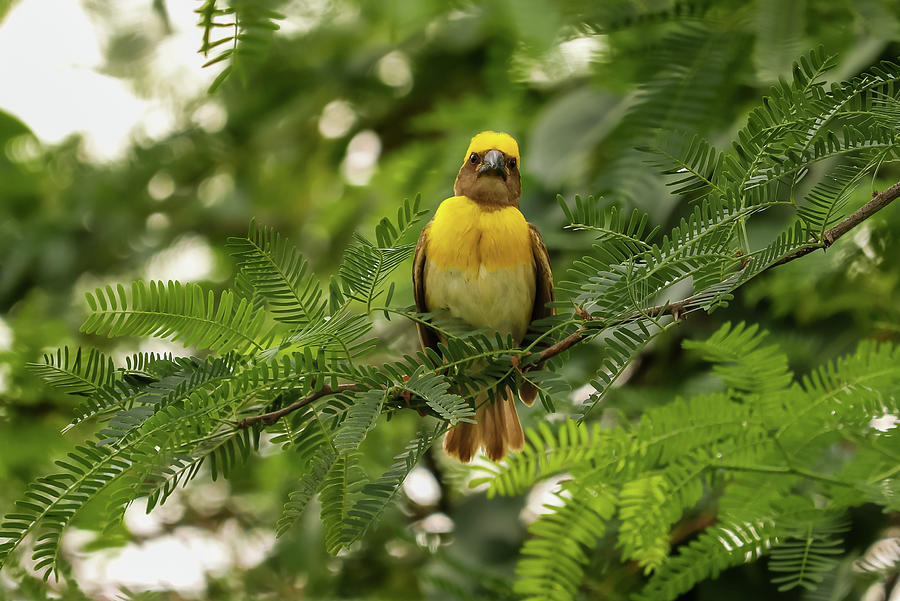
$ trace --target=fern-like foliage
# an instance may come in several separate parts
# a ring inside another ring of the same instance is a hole
[[[429,407],[442,419],[454,426],[463,421],[474,423],[474,406],[460,396],[448,393],[450,383],[444,378],[437,374],[426,372],[424,368],[420,368],[417,372],[412,375],[408,381],[404,382],[402,386],[405,390],[422,398]]]
[[[275,439],[298,453],[301,464],[305,466],[304,471],[283,509],[282,515],[276,526],[276,533],[279,537],[289,530],[300,517],[323,483],[338,458],[338,453],[331,440],[331,433],[322,418],[314,408],[300,414],[300,421],[295,416],[285,428],[286,433]]]
[[[560,506],[546,506],[553,511],[540,516],[529,528],[530,539],[525,543],[517,568],[519,578],[514,587],[515,592],[529,600],[560,600],[571,599],[577,591],[590,550],[604,534],[608,523],[615,511],[616,496],[597,483],[578,482],[563,489],[571,495],[569,499],[559,498],[564,503]],[[556,559],[551,563],[544,561],[548,554],[553,554]],[[573,524],[577,524],[577,529],[573,533]]]
[[[181,341],[186,345],[219,352],[234,350],[239,352],[263,349],[257,339],[262,333],[265,315],[262,311],[254,311],[245,299],[238,300],[230,291],[223,292],[217,304],[212,291],[206,292],[197,284],[173,282],[168,283],[135,281],[128,296],[123,286],[100,288],[86,295],[92,313],[82,326],[82,332],[112,337],[133,336],[153,336]]]
[[[784,388],[790,383],[792,375],[788,368],[787,357],[773,345],[760,347],[768,333],[759,331],[758,326],[740,323],[733,327],[722,327],[705,341],[697,341],[689,340],[684,343],[684,349],[699,351],[704,359],[715,363],[714,372],[721,377],[726,385],[737,390],[763,393],[776,391]]]
[[[101,288],[87,295],[90,312],[81,331],[110,337],[158,336],[211,352],[205,359],[136,353],[118,367],[99,351],[63,348],[29,367],[50,384],[80,398],[71,427],[91,419],[101,422],[95,440],[80,446],[58,463],[60,472],[37,480],[14,510],[0,520],[0,565],[32,534],[37,539],[31,556],[46,578],[59,568],[61,534],[91,500],[103,493],[107,500],[105,515],[111,526],[121,520],[126,507],[138,497],[147,497],[149,509],[165,502],[176,488],[188,484],[206,464],[213,478],[226,477],[256,449],[262,429],[269,428],[286,452],[298,453],[305,468],[277,526],[281,534],[293,523],[316,493],[322,495],[329,549],[336,551],[361,537],[386,508],[412,467],[445,429],[444,420],[455,423],[473,418],[472,404],[449,392],[450,380],[434,372],[439,362],[424,355],[378,369],[361,368],[355,363],[374,349],[377,341],[367,337],[372,318],[358,312],[360,306],[370,311],[386,282],[414,248],[404,240],[422,215],[417,200],[404,202],[395,221],[381,220],[375,231],[376,245],[363,239],[348,252],[340,272],[343,278],[328,300],[301,254],[271,229],[252,223],[246,238],[229,240],[229,249],[239,265],[236,289],[216,295],[196,284],[136,281],[127,292],[124,286]],[[383,412],[395,410],[405,394],[411,398],[406,404],[440,418],[433,429],[413,442],[383,476],[371,481],[359,467],[358,447]],[[238,426],[241,417],[287,405],[305,395],[318,395],[323,400],[272,425]],[[464,348],[451,342],[447,357],[460,357],[476,343],[470,341]],[[336,391],[347,381],[357,390],[340,394],[322,394],[325,385]],[[360,257],[372,259],[374,270],[365,269]]]
[[[677,251],[668,253],[664,243],[656,254],[651,250],[625,258],[626,264],[659,263],[658,254],[673,260],[693,254],[696,264],[686,266],[693,274],[677,268],[669,273],[680,280],[718,263],[727,270],[738,268],[734,250],[752,254],[749,261],[741,265],[741,275],[733,282],[732,289],[795,249],[822,242],[825,230],[844,215],[846,200],[864,177],[886,161],[897,160],[897,141],[877,118],[877,98],[896,99],[900,66],[886,62],[863,76],[827,89],[819,81],[822,74],[833,66],[833,59],[818,50],[802,58],[795,66],[792,84],[777,85],[761,107],[752,112],[729,152],[719,152],[700,137],[674,134],[652,149],[658,166],[672,175],[676,193],[688,195],[698,203],[698,210],[667,239],[678,240]],[[747,218],[753,213],[779,205],[795,207],[798,225],[790,224],[773,248],[778,252],[756,252],[746,247],[746,239],[739,235]],[[796,198],[796,187],[812,165],[837,157],[842,160],[802,198]],[[634,276],[615,279],[633,288]],[[628,267],[625,272],[641,276],[645,271]],[[653,285],[648,291],[656,293],[663,288]],[[605,271],[615,273],[615,264]]]
[[[651,577],[643,590],[634,597],[637,601],[652,601],[658,599],[675,599],[692,588],[701,581],[717,577],[723,570],[756,560],[768,552],[772,545],[777,540],[772,524],[764,522],[746,523],[724,522],[702,533],[696,539],[683,547]]]
[[[249,231],[246,237],[228,239],[228,246],[251,290],[258,293],[269,305],[275,319],[298,329],[320,320],[326,309],[321,288],[302,255],[274,230],[251,221]]]
[[[599,200],[592,196],[583,200],[579,195],[575,195],[574,204],[571,209],[563,196],[557,195],[557,201],[569,223],[566,228],[577,230],[590,230],[598,233],[598,243],[622,244],[624,252],[636,253],[650,248],[650,242],[659,231],[658,227],[648,229],[649,215],[635,208],[629,217],[624,216],[616,205],[601,206]]]
[[[840,534],[848,527],[840,518],[847,509],[878,497],[859,495],[857,491],[892,482],[891,452],[868,426],[874,416],[896,411],[893,391],[900,390],[900,348],[863,342],[856,352],[794,381],[783,353],[774,345],[763,345],[766,333],[753,326],[726,324],[706,340],[685,342],[685,348],[713,362],[726,390],[679,400],[645,411],[638,423],[610,429],[565,423],[556,434],[545,426],[528,432],[529,447],[503,464],[486,468],[490,494],[513,495],[527,491],[536,481],[558,474],[568,474],[562,507],[553,507],[534,524],[519,561],[517,590],[529,598],[573,599],[584,570],[592,547],[617,519],[616,538],[623,560],[635,560],[650,578],[637,599],[673,600],[702,580],[715,577],[721,570],[769,556],[773,580],[783,591],[798,587],[813,590],[843,554]],[[697,513],[709,515],[701,523],[716,522],[688,544],[672,550],[673,531],[696,518]],[[831,445],[844,439],[860,446],[856,457],[845,457],[846,467],[834,464],[820,472]],[[592,500],[602,499],[602,510],[591,511]]]
[[[198,51],[208,59],[204,67],[220,64],[225,65],[209,87],[209,94],[214,92],[233,74],[237,74],[245,83],[247,76],[247,63],[260,60],[271,42],[273,32],[279,29],[277,21],[284,18],[282,14],[272,9],[268,1],[244,0],[204,0],[203,4],[195,11],[199,17],[198,25],[202,28],[202,44]]]
[[[447,431],[444,423],[440,423],[424,431],[417,437],[408,443],[404,451],[397,455],[388,469],[379,477],[363,485],[349,514],[349,522],[343,525],[343,546],[345,547],[361,539],[383,513],[400,489],[405,479],[431,446]]]
[[[597,391],[584,413],[589,413],[636,355],[658,334],[687,313],[713,310],[730,302],[734,290],[796,251],[828,247],[827,231],[849,213],[848,200],[864,179],[885,163],[900,159],[900,142],[889,122],[900,104],[900,66],[888,61],[852,80],[826,87],[821,78],[836,62],[818,49],[801,58],[794,66],[791,82],[781,81],[753,112],[729,149],[720,150],[698,135],[677,131],[642,139],[642,149],[657,168],[669,177],[672,190],[693,203],[692,210],[666,234],[647,229],[647,217],[637,210],[625,219],[614,203],[576,197],[572,205],[558,198],[570,228],[596,232],[598,238],[591,254],[577,261],[559,286],[558,308],[578,306],[580,316],[589,315],[587,336],[602,344],[604,360],[592,384]],[[790,208],[794,214],[781,233],[760,249],[750,247],[746,224],[753,215],[776,208]],[[648,89],[639,114],[658,104],[660,114],[647,121],[647,127],[663,118],[671,99],[670,87],[663,103]],[[801,196],[801,183],[815,166],[825,174]],[[688,284],[693,292],[670,307],[675,284]],[[688,27],[677,35],[694,36],[699,31]],[[778,387],[788,375],[783,373],[769,385]],[[765,374],[744,374],[758,384]]]
[[[475,468],[489,472],[489,477],[473,480],[472,485],[476,486],[488,482],[492,485],[487,495],[512,495],[521,494],[538,481],[560,473],[572,467],[591,461],[597,445],[592,441],[589,428],[584,424],[579,424],[574,421],[568,421],[560,428],[558,433],[554,433],[547,424],[541,423],[537,429],[531,429],[526,432],[528,442],[523,451],[508,458],[505,468],[499,471],[490,466]]]
[[[424,215],[424,211],[420,210],[420,197],[416,196],[413,201],[405,200],[398,212],[396,224],[385,218],[375,227],[376,243],[372,242],[360,235],[355,235],[353,244],[347,251],[339,271],[342,284],[340,290],[345,297],[364,303],[367,310],[371,310],[372,304],[379,296],[381,289],[389,274],[411,257],[415,250],[415,241],[400,242],[405,239]]]
[[[94,349],[87,352],[87,358],[83,360],[82,349],[78,348],[70,362],[70,352],[68,347],[63,347],[54,354],[44,354],[44,364],[34,363],[28,365],[29,370],[43,379],[49,384],[60,390],[69,394],[87,396],[95,393],[100,389],[112,386],[116,379],[116,373],[112,359]]]
[[[793,253],[829,246],[829,229],[847,215],[852,192],[883,163],[899,159],[894,124],[900,109],[900,66],[887,62],[855,79],[825,87],[821,77],[835,62],[819,50],[797,61],[790,81],[780,81],[724,151],[698,136],[674,132],[674,103],[700,111],[712,98],[701,66],[713,60],[716,75],[728,65],[702,39],[729,31],[686,24],[662,42],[670,50],[688,44],[694,49],[643,90],[629,118],[648,157],[670,178],[673,192],[692,202],[683,218],[666,233],[649,226],[649,216],[600,199],[559,200],[570,228],[593,232],[597,239],[591,253],[577,261],[557,290],[559,314],[534,324],[521,348],[512,339],[395,304],[393,279],[412,256],[422,217],[418,198],[402,202],[395,219],[381,219],[372,237],[356,235],[327,287],[299,252],[273,230],[253,222],[246,237],[230,239],[228,248],[238,265],[234,288],[217,294],[198,284],[144,282],[100,288],[86,295],[90,311],[81,331],[109,337],[162,337],[205,352],[203,358],[137,354],[118,366],[99,351],[60,349],[29,369],[80,400],[71,425],[98,423],[96,436],[72,451],[53,474],[38,479],[0,523],[0,565],[32,537],[34,563],[47,577],[59,569],[62,533],[93,499],[103,495],[110,524],[139,496],[158,506],[207,467],[214,478],[227,477],[254,452],[264,431],[297,460],[296,484],[276,528],[282,535],[319,495],[327,549],[340,553],[361,539],[387,510],[409,472],[449,427],[474,418],[473,400],[530,381],[549,410],[567,389],[553,373],[558,357],[536,372],[542,350],[573,336],[598,348],[599,368],[590,380],[596,391],[581,409],[585,419],[645,346],[688,313],[713,310],[729,302],[735,289]],[[889,345],[861,343],[855,353],[795,379],[782,352],[753,326],[727,324],[707,339],[684,345],[712,364],[723,389],[646,410],[637,422],[609,429],[579,420],[528,431],[526,450],[485,469],[490,495],[518,495],[543,478],[567,473],[559,507],[535,522],[518,568],[516,592],[529,598],[573,599],[594,546],[614,536],[623,560],[635,561],[648,578],[640,599],[671,599],[724,569],[769,555],[779,586],[812,588],[838,555],[841,516],[863,500],[897,510],[900,436],[873,432],[872,419],[900,411],[900,351]],[[230,27],[235,35],[224,42],[205,37],[204,53],[236,44],[214,58],[237,70],[242,51],[254,46],[252,29],[270,30],[274,16],[264,4],[207,2],[200,11],[204,31]],[[418,434],[377,477],[364,471],[360,447],[383,414],[410,409],[427,416]],[[371,332],[375,315],[428,322],[443,335],[439,347],[396,358]],[[792,212],[782,231],[760,248],[751,248],[747,228],[753,215],[776,208]],[[688,544],[673,539],[672,533],[697,514],[714,523]],[[838,442],[854,446],[838,460],[824,461],[825,451]],[[687,298],[674,298],[675,286],[692,290]],[[803,180],[817,171],[822,177],[807,187]]]
[[[372,390],[355,395],[342,424],[333,438],[333,442],[337,451],[342,454],[355,450],[368,433],[374,426],[386,397],[386,391]]]
[[[784,537],[782,541],[772,549],[769,570],[782,575],[772,578],[773,583],[779,585],[779,591],[785,591],[800,587],[809,590],[815,590],[824,579],[825,575],[836,567],[840,557],[844,552],[842,546],[842,534],[849,528],[848,524],[827,522],[828,516],[814,511],[810,519],[806,520],[799,519],[794,531]],[[788,529],[789,520],[783,520],[783,526]]]

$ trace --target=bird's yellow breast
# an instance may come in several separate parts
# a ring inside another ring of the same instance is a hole
[[[518,208],[511,206],[496,209],[483,207],[465,196],[457,196],[446,199],[438,208],[426,240],[426,259],[436,267],[476,272],[483,268],[490,271],[517,266],[524,263],[533,264],[531,245],[531,236],[528,224]]]
[[[465,196],[446,199],[439,208],[426,234],[425,246],[424,285],[426,306],[429,311],[445,311],[477,328],[488,328],[505,336],[512,335],[518,343],[525,334],[532,315],[536,283],[530,229],[521,212],[515,206],[487,210]]]

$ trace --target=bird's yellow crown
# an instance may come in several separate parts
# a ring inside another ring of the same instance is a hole
[[[483,131],[472,138],[464,158],[464,163],[473,152],[478,153],[482,153],[492,149],[498,150],[511,157],[515,157],[517,161],[521,164],[519,153],[518,145],[515,139],[508,134],[502,132],[488,131]]]

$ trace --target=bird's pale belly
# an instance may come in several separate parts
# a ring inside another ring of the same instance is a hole
[[[486,328],[498,332],[504,337],[511,334],[517,343],[523,338],[531,321],[535,292],[535,280],[534,267],[531,262],[490,270],[481,265],[478,269],[440,268],[426,261],[424,272],[427,307],[431,311],[447,310],[452,316],[463,320],[476,328]]]

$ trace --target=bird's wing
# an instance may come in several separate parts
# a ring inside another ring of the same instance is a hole
[[[534,225],[529,224],[531,239],[532,253],[534,258],[536,283],[534,303],[532,313],[532,321],[556,314],[555,308],[546,305],[554,300],[552,271],[550,265],[548,251],[539,232]],[[533,404],[538,391],[530,382],[524,381],[519,390],[520,399],[529,407]],[[540,364],[536,367],[540,369]]]
[[[532,317],[532,321],[556,314],[555,309],[546,305],[554,300],[553,285],[553,279],[547,249],[539,232],[534,225],[529,224],[532,250],[535,263],[536,289]]]
[[[425,254],[426,236],[431,226],[431,221],[425,227],[419,237],[414,254],[413,274],[414,296],[416,307],[419,312],[424,313],[429,311],[426,301],[425,290],[425,277],[424,273],[426,257]],[[430,328],[422,323],[418,322],[416,324],[421,345],[423,349],[430,347],[437,351],[438,339],[436,333]]]

